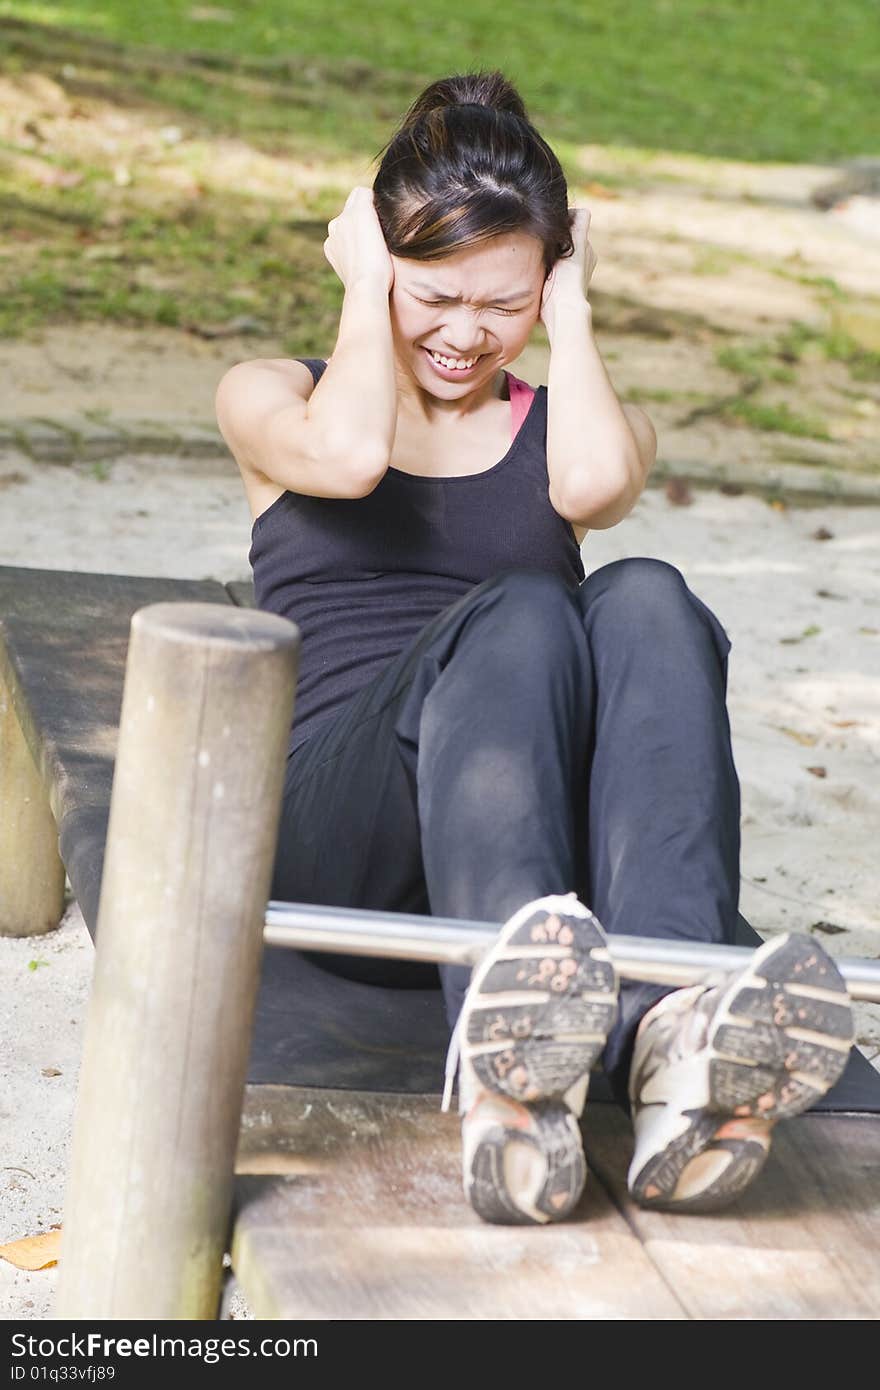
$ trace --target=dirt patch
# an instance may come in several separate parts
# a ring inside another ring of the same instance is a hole
[[[8,417],[62,417],[80,413],[133,419],[166,418],[202,423],[214,421],[213,401],[217,383],[227,367],[239,359],[276,353],[256,348],[253,339],[244,338],[212,343],[162,327],[126,328],[97,324],[81,326],[47,328],[25,340],[0,340],[0,367],[2,414]]]

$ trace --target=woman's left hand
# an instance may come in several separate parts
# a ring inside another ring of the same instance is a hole
[[[587,208],[575,208],[572,226],[573,255],[557,260],[545,282],[539,317],[549,331],[552,327],[555,310],[562,301],[587,302],[588,287],[598,259],[589,240],[590,212]]]

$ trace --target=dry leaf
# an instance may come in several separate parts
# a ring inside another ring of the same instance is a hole
[[[669,504],[680,506],[687,506],[693,504],[693,496],[686,480],[678,477],[671,477],[667,482],[665,488],[665,494]]]
[[[845,933],[848,929],[826,920],[819,920],[811,925],[810,930],[820,932],[831,935]]]
[[[818,735],[806,733],[784,726],[772,726],[798,742],[805,746],[814,746],[818,741]]]
[[[588,197],[610,200],[614,200],[619,199],[621,195],[618,191],[607,186],[598,181],[594,180],[578,186],[578,192]]]
[[[41,1074],[45,1077],[56,1077],[62,1075],[62,1071],[55,1067],[50,1066],[41,1069]]]
[[[37,1271],[57,1264],[60,1250],[61,1232],[59,1228],[38,1235],[25,1238],[0,1246],[0,1257],[20,1269],[31,1271]]]
[[[820,778],[825,778],[827,775],[827,770],[824,766],[818,765],[816,766],[807,766],[806,770],[813,775]]]
[[[786,637],[779,639],[780,644],[796,644],[809,637],[815,636],[821,632],[821,628],[817,625],[811,624],[802,631],[799,635],[795,636]]]

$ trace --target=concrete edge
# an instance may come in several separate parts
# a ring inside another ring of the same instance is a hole
[[[97,422],[81,415],[62,418],[28,417],[0,421],[0,452],[19,452],[35,462],[62,464],[88,463],[148,455],[163,455],[173,459],[187,459],[200,464],[194,471],[216,471],[226,476],[235,466],[224,440],[214,425],[170,420],[107,419]],[[673,477],[698,488],[715,489],[723,487],[775,499],[821,504],[834,503],[880,505],[880,471],[876,474],[848,471],[820,461],[799,463],[764,460],[758,465],[736,464],[712,464],[700,460],[659,457],[647,484],[652,487],[663,486]]]

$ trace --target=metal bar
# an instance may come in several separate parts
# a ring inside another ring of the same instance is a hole
[[[266,945],[451,964],[475,965],[495,940],[501,924],[420,915],[269,901],[263,940]],[[740,970],[753,953],[752,948],[618,935],[609,937],[610,950],[619,975],[625,979],[683,986],[698,983],[712,972]],[[880,1002],[880,961],[844,957],[835,961],[853,999]]]

